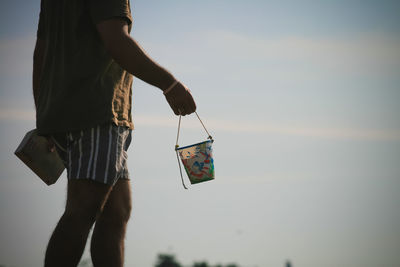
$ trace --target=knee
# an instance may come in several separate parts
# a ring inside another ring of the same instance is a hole
[[[87,225],[92,226],[101,212],[101,206],[99,205],[86,203],[82,205],[70,206],[66,208],[63,216],[72,221],[74,221],[77,223],[83,224]]]
[[[113,216],[116,219],[121,222],[126,223],[130,218],[132,210],[132,206],[131,203],[123,203],[125,204],[115,208]]]
[[[120,219],[125,222],[126,222],[130,219],[132,211],[132,205],[131,203],[127,203],[121,208],[120,215]]]
[[[124,225],[129,221],[131,214],[132,210],[132,206],[131,203],[125,203],[125,204],[118,206],[114,206],[106,207],[102,213],[100,217],[100,219],[111,224],[119,225],[120,224]]]

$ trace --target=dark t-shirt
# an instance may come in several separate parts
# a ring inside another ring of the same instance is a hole
[[[132,21],[129,0],[42,0],[37,37],[45,41],[45,49],[43,67],[41,73],[37,106],[37,128],[40,134],[73,131],[88,128],[100,124],[113,122],[117,125],[133,128],[131,116],[132,80],[132,75],[120,67],[111,57],[106,50],[96,28],[96,24],[104,20],[118,17],[127,21],[131,30]]]

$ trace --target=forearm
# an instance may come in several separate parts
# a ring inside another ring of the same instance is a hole
[[[39,85],[42,68],[44,51],[44,43],[41,39],[37,39],[34,51],[33,60],[33,72],[32,77],[33,95],[34,99],[35,107],[37,107],[39,91]]]
[[[127,30],[127,25],[122,26],[118,31],[107,29],[108,24],[103,24],[98,27],[102,27],[103,33],[102,37],[106,48],[116,62],[123,68],[136,77],[163,90],[169,87],[175,80],[172,74],[149,57],[144,50],[129,34]],[[114,21],[110,23],[122,23]],[[111,24],[109,25],[116,26]]]
[[[142,80],[163,90],[164,90],[168,87],[173,83],[175,79],[172,74],[162,67],[149,57],[146,53],[134,39],[128,35],[122,35],[120,39],[115,41],[109,48],[109,51],[114,59],[121,67],[125,69],[133,75],[138,78]]]

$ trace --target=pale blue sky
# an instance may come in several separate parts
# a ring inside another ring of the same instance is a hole
[[[133,115],[136,127],[128,161],[132,173],[134,209],[127,237],[126,266],[152,266],[158,252],[174,253],[184,265],[204,259],[213,264],[235,262],[244,267],[282,266],[289,258],[295,267],[372,267],[381,266],[394,267],[400,265],[400,195],[400,54],[400,1],[156,1],[131,1],[134,20],[133,35],[152,56],[190,87],[197,101],[198,111],[214,137],[216,180],[194,186],[185,192],[181,186],[174,148],[177,120],[169,109],[160,91],[138,80],[133,83]],[[40,1],[2,1],[0,12],[0,185],[0,264],[18,267],[41,266],[47,240],[63,210],[66,182],[64,176],[55,186],[47,187],[12,154],[23,134],[35,126],[31,86],[32,54]],[[195,118],[190,117],[183,120],[182,145],[199,141],[206,137]]]

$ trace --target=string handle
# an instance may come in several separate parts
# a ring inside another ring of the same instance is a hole
[[[213,141],[212,137],[209,133],[204,124],[200,118],[196,111],[195,112],[195,113],[197,117],[202,125],[204,129],[208,135],[208,138]]]
[[[180,173],[182,184],[184,188],[185,189],[187,190],[188,189],[185,184],[184,181],[182,171],[182,169],[179,158],[178,151],[177,149],[179,148],[178,142],[180,130],[181,119],[181,115],[179,115],[178,129],[176,141],[175,150],[178,163]]]
[[[178,126],[177,135],[175,149],[179,167],[182,184],[185,189],[188,189],[185,184],[184,181],[183,177],[181,164],[179,159],[178,150],[179,147],[178,142],[180,133],[181,119],[182,116],[180,114],[179,116]],[[214,141],[212,137],[209,133],[204,124],[200,118],[196,111],[194,112],[202,125],[204,129],[208,135],[208,140],[209,138],[212,142]]]
[[[181,117],[183,116],[179,115],[178,128],[176,142],[175,149],[177,149],[179,147],[178,142],[180,133],[181,119]],[[206,132],[208,136],[208,140],[209,138],[212,142],[213,140],[213,138],[212,137],[206,128],[204,124],[200,118],[197,112],[195,110],[195,113],[201,124]]]

